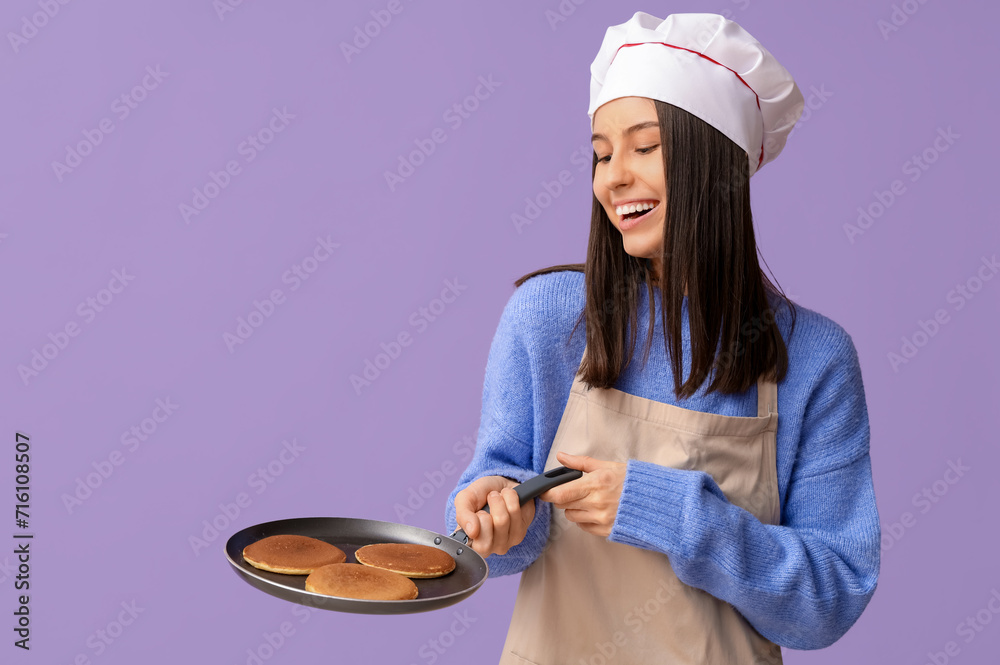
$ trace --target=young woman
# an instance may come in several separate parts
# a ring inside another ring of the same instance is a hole
[[[750,206],[749,177],[779,154],[802,109],[802,96],[788,72],[743,28],[715,14],[674,14],[664,20],[639,12],[627,23],[609,28],[592,70],[593,208],[586,264],[557,266],[523,276],[504,310],[488,357],[476,453],[447,501],[446,518],[450,530],[461,524],[495,576],[523,572],[501,663],[781,663],[780,646],[810,650],[831,645],[855,623],[875,591],[879,570],[880,529],[871,477],[868,416],[858,357],[850,336],[837,323],[782,296],[759,267]],[[585,474],[520,507],[513,486],[557,465],[580,469]]]

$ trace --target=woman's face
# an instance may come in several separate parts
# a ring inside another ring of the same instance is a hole
[[[594,117],[593,146],[598,160],[593,183],[594,194],[603,206],[609,218],[622,235],[625,252],[635,257],[656,259],[651,263],[656,269],[662,249],[666,204],[666,190],[659,125],[653,100],[642,97],[625,97],[610,101],[596,110]],[[649,212],[633,211],[637,204],[656,204]]]

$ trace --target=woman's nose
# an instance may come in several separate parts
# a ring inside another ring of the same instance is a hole
[[[622,184],[628,184],[632,176],[630,167],[626,158],[613,155],[608,162],[604,171],[605,181],[605,186],[611,190]]]

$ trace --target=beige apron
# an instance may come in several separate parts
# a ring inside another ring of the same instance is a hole
[[[549,539],[540,557],[523,572],[500,665],[603,665],[616,664],[781,665],[781,648],[760,635],[730,604],[680,581],[673,572],[667,554],[618,543],[588,533],[566,519],[563,510],[553,508]],[[712,476],[730,502],[744,508],[767,524],[778,524],[780,511],[776,466],[777,384],[758,379],[758,416],[736,417],[695,411],[610,389],[588,389],[576,376],[544,469],[558,468],[557,450],[620,462],[635,459],[668,467],[702,470]]]

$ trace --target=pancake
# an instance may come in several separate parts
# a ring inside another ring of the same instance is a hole
[[[337,563],[343,563],[347,558],[345,552],[333,545],[317,539],[298,535],[274,535],[259,540],[244,548],[243,557],[250,565],[270,572],[295,575],[308,575],[321,566]]]
[[[319,567],[305,579],[305,589],[310,592],[339,597],[369,600],[408,600],[417,598],[418,590],[413,581],[403,575],[354,563],[339,563]]]
[[[354,553],[357,561],[367,566],[390,571],[414,578],[430,578],[443,576],[453,571],[457,565],[454,558],[446,552],[437,548],[425,545],[402,543],[383,543],[363,546]]]

